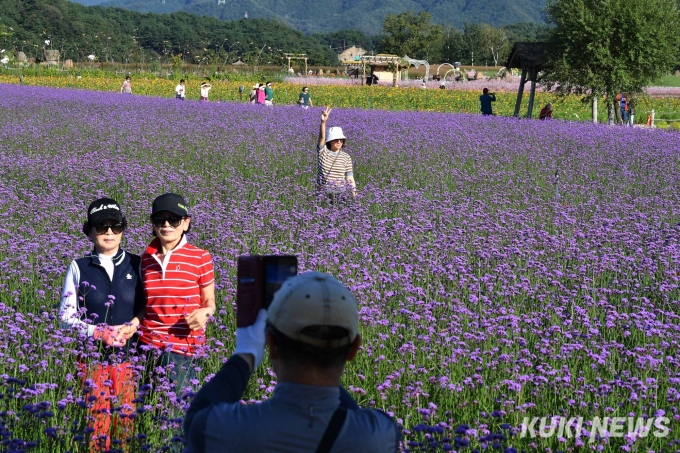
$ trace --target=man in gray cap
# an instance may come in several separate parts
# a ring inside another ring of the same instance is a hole
[[[346,362],[354,359],[361,345],[361,338],[358,332],[358,313],[355,298],[345,286],[332,276],[316,272],[309,272],[287,280],[276,294],[268,311],[261,310],[254,325],[238,329],[235,353],[216,375],[196,395],[186,416],[184,427],[188,448],[191,453],[219,452],[397,452],[401,432],[391,417],[377,410],[359,408],[354,400],[340,385]],[[260,404],[244,405],[240,402],[251,373],[263,361],[265,341],[269,348],[269,355],[277,380],[273,396]]]

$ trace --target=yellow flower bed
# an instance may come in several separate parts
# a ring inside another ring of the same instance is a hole
[[[315,106],[330,105],[334,107],[357,108],[374,108],[392,110],[410,110],[444,112],[479,112],[479,96],[482,92],[432,89],[331,85],[310,87],[311,98]],[[123,78],[92,78],[33,76],[26,76],[22,83],[30,85],[118,92]],[[583,102],[580,96],[559,97],[553,94],[538,92],[536,96],[534,113],[537,117],[541,107],[552,101],[555,117],[576,119],[576,115],[583,120],[590,118],[589,105]],[[214,101],[247,101],[252,83],[213,81],[209,98]],[[178,82],[175,80],[157,79],[132,79],[133,94],[140,95],[164,97],[174,97],[174,88]],[[638,106],[638,117],[648,110],[654,109],[658,111],[680,111],[680,99],[670,98],[666,99],[640,98]],[[302,85],[279,83],[274,86],[276,104],[297,104]],[[513,115],[516,93],[497,93],[497,100],[494,104],[494,111],[499,115]],[[190,80],[186,86],[187,100],[198,100],[201,80]],[[18,76],[0,75],[0,83],[19,83]],[[525,95],[522,107],[526,108],[529,96]],[[600,109],[600,116],[606,115],[606,109],[603,105]],[[244,93],[240,97],[238,88],[244,85]]]

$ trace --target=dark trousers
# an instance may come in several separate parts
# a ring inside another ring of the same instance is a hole
[[[163,352],[161,356],[157,361],[156,366],[166,367],[171,364],[174,366],[167,376],[171,382],[175,384],[175,392],[178,397],[180,396],[184,387],[191,385],[191,380],[196,379],[196,373],[194,367],[197,363],[197,360],[192,357],[187,356],[172,352]]]
[[[149,383],[151,379],[151,375],[154,369],[158,367],[166,368],[166,377],[174,386],[174,391],[178,398],[182,395],[182,389],[186,386],[191,386],[191,380],[196,379],[196,375],[195,366],[200,364],[200,360],[187,356],[173,352],[167,352],[163,351],[157,359],[156,355],[158,354],[158,349],[154,348],[147,351],[142,351],[138,343],[139,356],[146,355],[146,366],[144,383]],[[167,369],[170,364],[173,364],[170,370]]]

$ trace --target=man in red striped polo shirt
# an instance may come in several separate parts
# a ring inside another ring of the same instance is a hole
[[[164,367],[174,363],[174,368],[169,374],[170,381],[175,383],[175,392],[178,397],[183,387],[195,378],[196,354],[205,342],[205,327],[209,319],[215,313],[214,279],[212,259],[209,252],[187,243],[186,234],[189,230],[191,221],[186,202],[182,196],[169,193],[154,199],[151,219],[155,238],[142,256],[141,271],[147,303],[140,328],[141,334],[139,341],[154,353],[153,347],[162,351],[159,358],[153,359],[158,353],[148,355],[155,365]]]

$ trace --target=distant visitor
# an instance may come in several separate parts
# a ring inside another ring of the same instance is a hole
[[[120,93],[125,94],[131,95],[132,94],[131,83],[131,77],[127,76],[120,89]]]
[[[209,92],[212,87],[210,83],[205,82],[201,84],[200,95],[200,101],[205,101],[205,102],[209,101],[208,96],[209,98]]]
[[[479,97],[481,106],[481,113],[484,115],[493,115],[492,102],[496,101],[495,93],[490,93],[487,87],[483,89],[483,94]]]
[[[311,105],[313,108],[313,104],[310,96],[309,89],[307,86],[303,87],[302,92],[299,96],[299,99],[298,104],[304,109],[308,109]]]
[[[274,97],[273,86],[272,82],[268,82],[266,83],[265,92],[265,105],[272,106]]]
[[[548,103],[541,111],[539,117],[540,120],[551,119],[553,115],[552,103]]]
[[[178,85],[177,85],[175,89],[176,99],[183,100],[181,101],[185,100],[186,91],[185,88],[185,80],[181,79]]]

